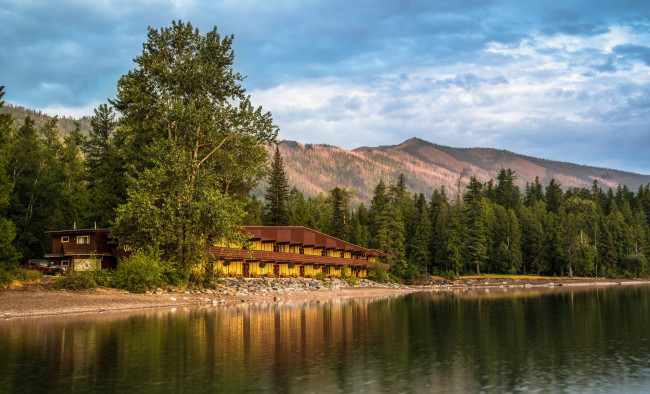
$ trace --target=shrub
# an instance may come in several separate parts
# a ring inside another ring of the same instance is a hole
[[[165,269],[168,263],[162,260],[160,252],[153,250],[145,250],[133,253],[130,256],[119,261],[117,268],[114,272],[113,281],[114,287],[130,291],[131,292],[143,293],[150,288],[154,288],[164,283],[164,275]]]
[[[18,280],[22,281],[31,282],[39,281],[43,274],[40,271],[24,269],[16,265],[12,264],[0,264],[0,289],[9,286],[14,280]]]
[[[112,279],[110,271],[109,271],[105,269],[96,269],[98,270],[90,271],[89,273],[98,286],[111,286],[112,284]]]
[[[10,285],[13,282],[14,278],[13,274],[8,270],[1,268],[0,269],[0,288],[3,288]]]
[[[340,273],[341,279],[345,280],[351,277],[351,272],[350,268],[346,265],[345,264],[342,268],[341,266],[341,275]]]
[[[348,285],[352,286],[360,284],[356,277],[350,276],[349,278],[345,279],[348,284]]]
[[[93,278],[93,272],[72,272],[67,275],[58,278],[54,281],[53,286],[54,288],[59,290],[63,289],[72,290],[77,290],[90,289],[94,288],[98,285]]]
[[[389,281],[388,274],[387,270],[383,268],[383,267],[379,262],[375,263],[373,268],[370,270],[369,274],[369,278],[374,281],[378,283],[386,283]]]
[[[331,283],[327,280],[325,280],[324,283],[325,286],[329,286],[330,284]]]
[[[326,279],[326,275],[322,272],[320,272],[315,275],[315,279],[323,281],[327,280]]]
[[[189,277],[189,272],[183,268],[168,266],[164,271],[164,279],[167,284],[177,287],[183,287],[187,286],[187,282]]]
[[[441,276],[446,279],[450,280],[454,280],[455,278],[455,273],[451,270],[447,270],[449,271],[443,272]]]
[[[14,278],[21,281],[31,282],[35,282],[40,280],[43,274],[40,271],[27,269],[18,268],[18,269],[14,271]]]

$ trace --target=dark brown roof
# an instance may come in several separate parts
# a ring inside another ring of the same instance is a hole
[[[64,230],[46,231],[44,232],[45,234],[50,236],[59,235],[74,234],[93,233],[108,233],[111,231],[108,229],[104,228],[101,228],[97,229],[84,229]]]
[[[362,247],[320,232],[301,226],[244,226],[245,232],[249,234],[255,239],[266,241],[275,241],[276,243],[293,244],[320,248],[358,252],[373,256],[386,257],[387,255],[373,249],[367,249]]]

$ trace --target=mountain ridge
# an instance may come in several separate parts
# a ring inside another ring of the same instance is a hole
[[[387,183],[395,182],[400,173],[404,174],[409,188],[412,192],[423,193],[428,196],[441,186],[445,186],[451,196],[460,173],[465,168],[469,168],[472,175],[482,182],[495,179],[500,168],[511,168],[517,177],[516,184],[522,187],[539,176],[541,184],[546,185],[552,177],[564,187],[590,187],[595,178],[604,189],[625,185],[633,191],[639,187],[650,183],[650,176],[631,172],[539,158],[515,153],[504,149],[488,148],[460,148],[444,146],[418,138],[412,137],[397,145],[386,145],[374,147],[364,146],[348,150],[328,144],[311,144],[288,140],[282,141],[280,147],[290,184],[309,196],[325,193],[337,186],[355,190],[354,203],[370,202],[375,187],[381,178]],[[0,113],[10,113],[14,118],[17,127],[27,115],[33,118],[39,128],[51,117],[41,112],[6,103],[4,107],[0,107]],[[65,136],[73,129],[75,119],[65,117],[58,120],[59,136]],[[79,119],[84,135],[90,128],[90,116]],[[253,193],[259,197],[264,196],[264,182]],[[465,186],[469,180],[466,176],[461,183]],[[269,155],[272,155],[273,147],[269,147]]]
[[[350,150],[324,144],[304,144],[294,141],[282,141],[280,147],[290,183],[308,195],[312,195],[327,191],[336,186],[344,187],[357,191],[354,200],[358,202],[368,202],[377,183],[383,178],[386,183],[394,182],[400,174],[404,172],[410,191],[429,195],[441,186],[445,186],[451,192],[461,172],[465,168],[482,183],[496,178],[501,168],[509,168],[515,171],[517,185],[521,187],[538,177],[544,186],[553,178],[565,188],[578,187],[591,188],[594,179],[605,189],[625,185],[632,190],[650,183],[650,176],[631,172],[539,158],[520,154],[503,149],[487,148],[457,148],[440,145],[414,137],[399,144],[374,147],[365,146]],[[461,184],[466,185],[469,178],[464,178]]]

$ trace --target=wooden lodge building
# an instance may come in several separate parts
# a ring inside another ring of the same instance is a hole
[[[251,236],[249,249],[231,248],[219,244],[210,248],[215,260],[214,269],[221,271],[223,276],[236,277],[313,277],[319,273],[333,277],[340,277],[342,268],[348,266],[351,275],[362,278],[367,276],[367,270],[387,255],[377,250],[364,248],[305,227],[297,226],[246,226],[243,230]],[[91,270],[99,268],[116,268],[117,258],[129,254],[110,241],[108,229],[77,229],[71,230],[49,231],[45,233],[52,237],[52,252],[43,256],[57,264],[67,266],[72,270]]]
[[[261,277],[313,277],[320,273],[333,277],[340,277],[342,267],[347,266],[353,276],[362,278],[367,276],[367,270],[387,254],[373,249],[367,249],[302,226],[245,226],[244,231],[252,236],[250,249],[234,249],[218,245],[211,248],[211,252],[217,259],[216,269],[221,270],[224,276]]]

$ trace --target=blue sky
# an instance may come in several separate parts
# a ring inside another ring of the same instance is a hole
[[[174,19],[189,21],[204,33],[216,25],[222,34],[234,34],[235,68],[248,77],[243,83],[254,103],[273,113],[281,138],[308,143],[325,143],[346,148],[396,144],[413,137],[455,147],[492,147],[540,157],[650,174],[650,0],[510,1],[385,1],[381,0],[267,1],[160,1],[148,0],[66,1],[4,0],[0,12],[0,85],[6,85],[5,101],[54,114],[71,116],[92,115],[92,109],[114,97],[117,79],[135,66],[131,60],[141,52],[147,27],[169,26]]]

